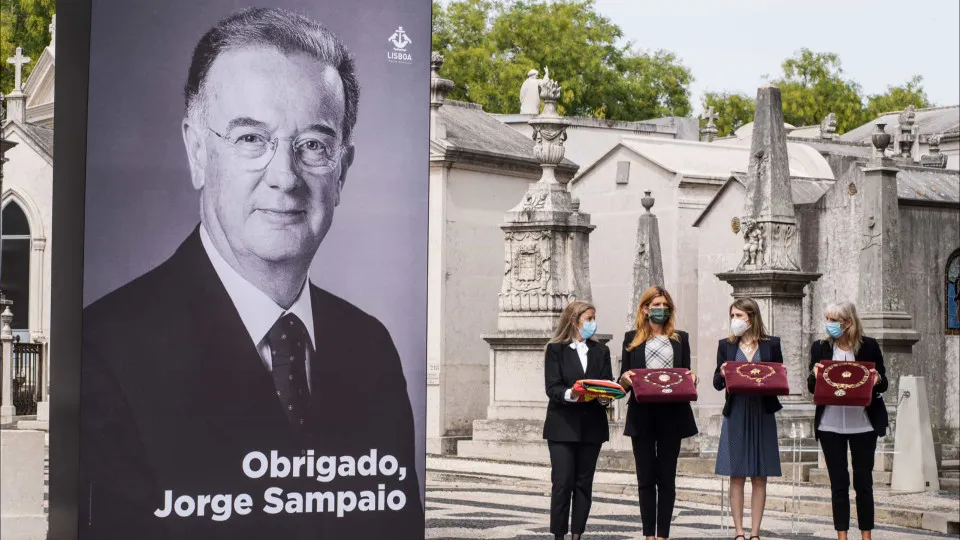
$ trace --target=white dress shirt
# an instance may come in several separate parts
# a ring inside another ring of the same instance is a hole
[[[586,373],[588,361],[587,355],[589,348],[585,341],[579,341],[575,340],[570,344],[570,348],[576,350],[584,372]],[[571,397],[571,393],[572,389],[567,389],[564,396],[564,399],[569,402],[575,402],[578,400]]]
[[[234,305],[267,370],[272,372],[272,356],[266,337],[273,325],[282,317],[288,313],[296,315],[306,327],[311,342],[306,346],[306,376],[309,389],[310,381],[312,353],[315,349],[315,329],[309,287],[309,279],[305,281],[297,298],[288,310],[284,310],[262,291],[244,278],[220,255],[206,231],[202,224],[200,230],[201,242],[205,251]]]
[[[875,431],[868,418],[865,407],[853,406],[833,406],[827,405],[824,410],[819,430],[841,434],[857,434]],[[833,361],[854,361],[855,357],[852,351],[845,351],[835,346],[834,348]]]

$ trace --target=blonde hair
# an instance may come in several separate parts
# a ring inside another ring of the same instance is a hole
[[[863,341],[863,336],[862,325],[857,313],[856,306],[851,302],[847,301],[843,301],[828,305],[825,311],[825,316],[830,317],[842,322],[849,322],[850,326],[845,332],[849,339],[854,354],[858,353]],[[832,345],[836,345],[837,339],[835,339],[828,334],[824,339]]]
[[[588,310],[595,310],[594,306],[586,302],[580,301],[573,301],[566,306],[560,316],[554,334],[549,343],[569,343],[576,339],[579,332],[580,317]],[[589,338],[594,340],[594,337]]]
[[[664,334],[675,340],[679,341],[679,336],[675,331],[675,305],[669,293],[663,288],[659,286],[653,286],[645,290],[641,296],[637,310],[635,326],[636,333],[634,339],[627,348],[628,352],[645,343],[652,334],[652,329],[647,315],[643,312],[643,308],[649,306],[655,298],[662,296],[666,301],[669,309],[669,316],[668,320],[664,325]]]
[[[768,334],[762,319],[759,307],[756,301],[751,298],[738,298],[730,306],[728,310],[729,317],[733,309],[737,309],[747,314],[750,326],[744,334],[752,337],[754,341],[769,340]],[[736,343],[739,338],[731,332],[728,338],[729,343]]]

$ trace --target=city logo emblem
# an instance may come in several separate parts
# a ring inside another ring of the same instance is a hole
[[[399,26],[387,40],[394,46],[392,51],[387,51],[387,60],[393,63],[400,63],[409,64],[413,61],[412,56],[406,49],[412,42],[411,38],[404,30],[402,26]]]

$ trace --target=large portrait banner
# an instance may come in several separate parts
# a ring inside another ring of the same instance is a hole
[[[423,538],[429,108],[430,4],[427,0],[264,0],[252,6],[230,0],[94,0],[91,5],[83,248],[78,517],[80,539],[331,538]]]

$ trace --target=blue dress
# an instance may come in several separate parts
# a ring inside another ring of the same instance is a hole
[[[781,476],[781,467],[776,420],[774,414],[764,412],[762,398],[758,396],[733,395],[729,416],[723,418],[715,471],[718,475],[738,477],[760,477]],[[736,361],[743,362],[747,360],[743,352],[737,347]],[[750,361],[758,361],[759,349]]]

